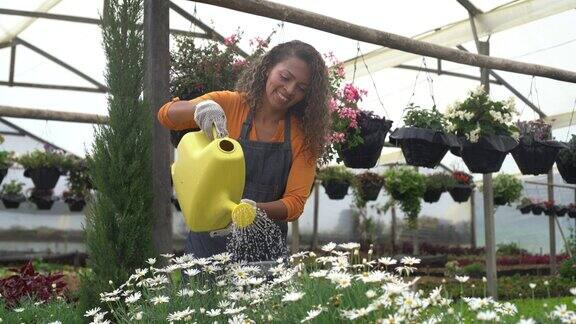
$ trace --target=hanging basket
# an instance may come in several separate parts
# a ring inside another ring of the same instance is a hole
[[[443,133],[435,130],[412,127],[406,128],[397,128],[390,136],[390,143],[401,148],[404,157],[408,165],[425,167],[430,168],[436,168],[448,151],[450,142],[450,137]]]
[[[427,189],[424,194],[423,199],[425,202],[429,203],[433,203],[438,202],[443,192],[443,190],[439,189]]]
[[[575,167],[570,163],[566,163],[561,160],[562,159],[557,158],[556,163],[559,173],[566,183],[572,184],[576,184],[576,167]]]
[[[56,185],[61,175],[64,174],[59,168],[55,167],[40,167],[42,168],[30,169],[26,169],[24,172],[24,176],[32,179],[35,188],[40,189],[53,189]]]
[[[363,139],[363,143],[350,149],[342,149],[337,152],[343,161],[345,166],[352,168],[371,168],[375,166],[381,154],[381,151],[385,142],[386,135],[392,126],[392,122],[366,112],[359,112],[357,119],[360,131],[360,135]]]
[[[382,184],[377,185],[367,184],[361,184],[362,187],[360,191],[361,191],[361,199],[365,201],[375,201],[377,198],[379,194],[382,187]]]
[[[66,202],[70,211],[73,212],[81,212],[84,208],[86,204],[86,201],[81,199],[70,199],[72,200],[67,200]]]
[[[556,205],[555,208],[556,217],[557,216],[562,217],[566,215],[568,211],[568,208],[565,206],[560,205]]]
[[[555,214],[556,210],[555,210],[554,206],[550,208],[544,208],[544,214],[548,216],[556,215]]]
[[[51,199],[31,198],[30,200],[36,205],[38,210],[50,210],[52,207],[55,201],[56,200]]]
[[[1,199],[6,209],[15,209],[19,207],[21,203],[22,202],[26,200],[25,196],[24,195],[4,194]]]
[[[342,181],[337,179],[331,179],[333,180],[322,181],[322,185],[324,188],[326,193],[330,199],[335,200],[342,200],[347,194],[350,183],[346,181]]]
[[[530,203],[529,205],[519,206],[518,210],[519,209],[521,213],[522,214],[527,214],[531,212],[532,210],[532,206]]]
[[[544,212],[545,208],[540,204],[533,204],[532,207],[532,213],[535,215],[540,215]]]
[[[534,175],[547,174],[552,167],[559,152],[565,145],[556,141],[541,141],[535,140],[530,136],[522,136],[519,141],[519,145],[514,148],[511,153],[519,168],[522,174],[526,175],[529,174]]]
[[[470,198],[472,191],[471,185],[467,185],[459,184],[450,189],[449,192],[454,201],[460,203],[465,202]]]
[[[570,210],[569,208],[568,213],[568,217],[571,218],[576,218],[576,210]]]
[[[470,142],[464,137],[459,137],[458,140],[459,146],[450,148],[452,153],[456,152],[456,155],[461,157],[468,168],[473,173],[484,173],[482,174],[497,172],[499,171],[506,155],[519,144],[510,136],[498,135],[492,135],[490,136],[484,136],[480,137],[479,141],[475,143]]]
[[[503,197],[496,197],[496,195],[493,199],[494,203],[494,205],[503,206],[507,204],[509,202]]]

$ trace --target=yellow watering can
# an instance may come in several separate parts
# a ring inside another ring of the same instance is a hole
[[[198,132],[190,132],[183,136],[177,148],[177,159],[171,167],[171,173],[176,194],[186,223],[189,229],[196,232],[216,231],[226,228],[233,222],[237,226],[243,228],[253,223],[255,216],[255,209],[247,203],[240,203],[245,182],[245,165],[243,152],[241,146],[236,140],[226,137],[210,141],[202,131]],[[215,136],[215,129],[212,130]]]

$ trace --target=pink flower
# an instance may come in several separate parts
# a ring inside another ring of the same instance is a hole
[[[239,41],[238,34],[232,34],[231,36],[224,38],[224,43],[226,46],[230,46],[234,45]]]
[[[330,112],[336,112],[338,110],[338,106],[337,101],[333,98],[331,98],[329,102],[329,108]]]
[[[353,128],[357,128],[358,126],[357,122],[358,110],[348,107],[344,107],[338,110],[338,116],[342,119],[348,120],[349,122],[349,127]]]
[[[334,132],[328,136],[328,141],[332,143],[341,143],[345,141],[345,134],[341,132]]]
[[[353,102],[357,102],[361,97],[359,92],[357,88],[353,85],[348,83],[344,87],[342,91],[343,91],[343,97],[348,101]]]
[[[269,42],[259,37],[258,37],[251,39],[249,42],[250,46],[252,46],[256,45],[256,47],[261,48],[267,48],[269,44]]]
[[[246,64],[246,60],[244,59],[236,59],[232,64],[232,68],[236,70],[237,69],[241,68]]]

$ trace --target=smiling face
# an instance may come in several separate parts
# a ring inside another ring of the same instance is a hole
[[[306,62],[299,58],[292,56],[280,62],[273,67],[268,75],[265,91],[264,106],[275,111],[285,111],[299,102],[303,100],[308,90],[310,79],[310,68]]]

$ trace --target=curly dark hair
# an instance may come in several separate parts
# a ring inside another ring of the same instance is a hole
[[[304,134],[304,150],[308,151],[313,157],[319,157],[324,149],[329,129],[330,118],[328,107],[330,93],[327,68],[321,54],[312,46],[301,41],[294,40],[276,46],[261,57],[250,64],[240,76],[236,84],[236,90],[245,94],[245,98],[251,109],[260,109],[262,106],[263,94],[265,90],[268,74],[275,65],[290,57],[296,57],[306,62],[311,72],[310,83],[303,100],[290,108],[292,113],[297,118],[300,127]]]

